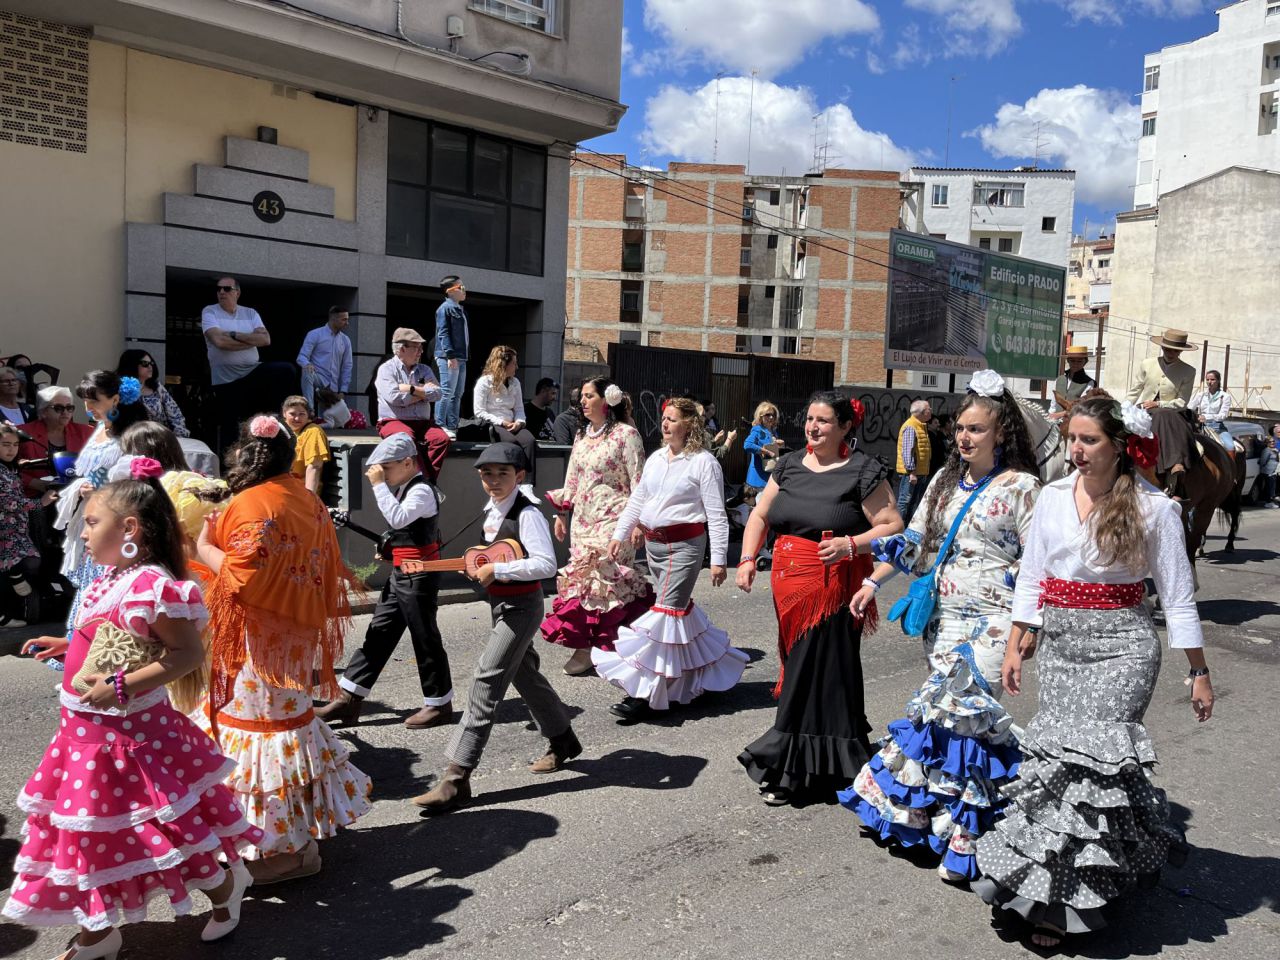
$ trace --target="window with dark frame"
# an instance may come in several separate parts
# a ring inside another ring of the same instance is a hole
[[[1056,217],[1042,217],[1042,232],[1056,232]]]
[[[1012,238],[998,238],[998,252],[1003,252],[1010,253],[1014,252],[1014,243]]]
[[[546,149],[398,114],[391,114],[388,143],[387,214],[387,254],[534,275],[543,274],[547,154]]]
[[[767,238],[767,243],[766,245],[767,249],[776,249],[778,246],[778,234],[770,234]]]

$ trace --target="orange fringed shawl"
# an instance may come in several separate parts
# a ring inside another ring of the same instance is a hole
[[[771,586],[779,628],[778,642],[780,662],[779,678],[773,692],[775,698],[781,694],[786,661],[795,644],[806,632],[832,616],[849,603],[864,579],[873,573],[872,558],[865,554],[843,559],[828,567],[818,557],[819,543],[805,538],[783,535],[775,543],[772,563]],[[877,624],[878,613],[874,601],[868,607],[862,620],[864,633],[871,633]]]
[[[351,623],[350,590],[358,584],[343,564],[334,528],[321,501],[296,478],[286,473],[237,493],[217,521],[214,540],[226,555],[219,573],[198,567],[204,581],[205,602],[210,612],[210,714],[216,727],[217,712],[232,699],[236,677],[249,656],[258,675],[274,686],[306,692],[317,686],[320,697],[337,696],[334,662],[341,656],[344,636]]]

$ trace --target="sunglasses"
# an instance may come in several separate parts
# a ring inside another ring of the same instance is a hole
[[[54,404],[50,404],[51,409],[60,414],[65,413],[74,413],[76,409],[74,405]]]
[[[155,364],[154,361],[148,360],[143,360],[138,363],[138,367],[143,367],[154,368]]]
[[[777,415],[773,413],[766,413],[762,415],[762,419],[776,419]]]
[[[218,292],[227,293],[236,291],[237,287],[231,286],[220,285],[216,288]]]

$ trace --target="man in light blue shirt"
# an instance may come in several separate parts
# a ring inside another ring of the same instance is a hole
[[[350,391],[353,363],[353,350],[350,338],[343,332],[349,324],[349,313],[345,308],[333,306],[329,309],[327,324],[306,334],[296,361],[301,371],[301,391],[311,407],[316,412],[315,391],[318,387],[340,394]]]

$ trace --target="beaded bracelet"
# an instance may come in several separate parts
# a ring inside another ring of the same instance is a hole
[[[125,674],[122,669],[113,676],[112,680],[115,691],[117,701],[122,706],[127,704],[129,697],[125,690]]]
[[[878,592],[881,586],[880,582],[869,576],[863,579],[863,586],[870,586],[873,588],[873,592]]]

